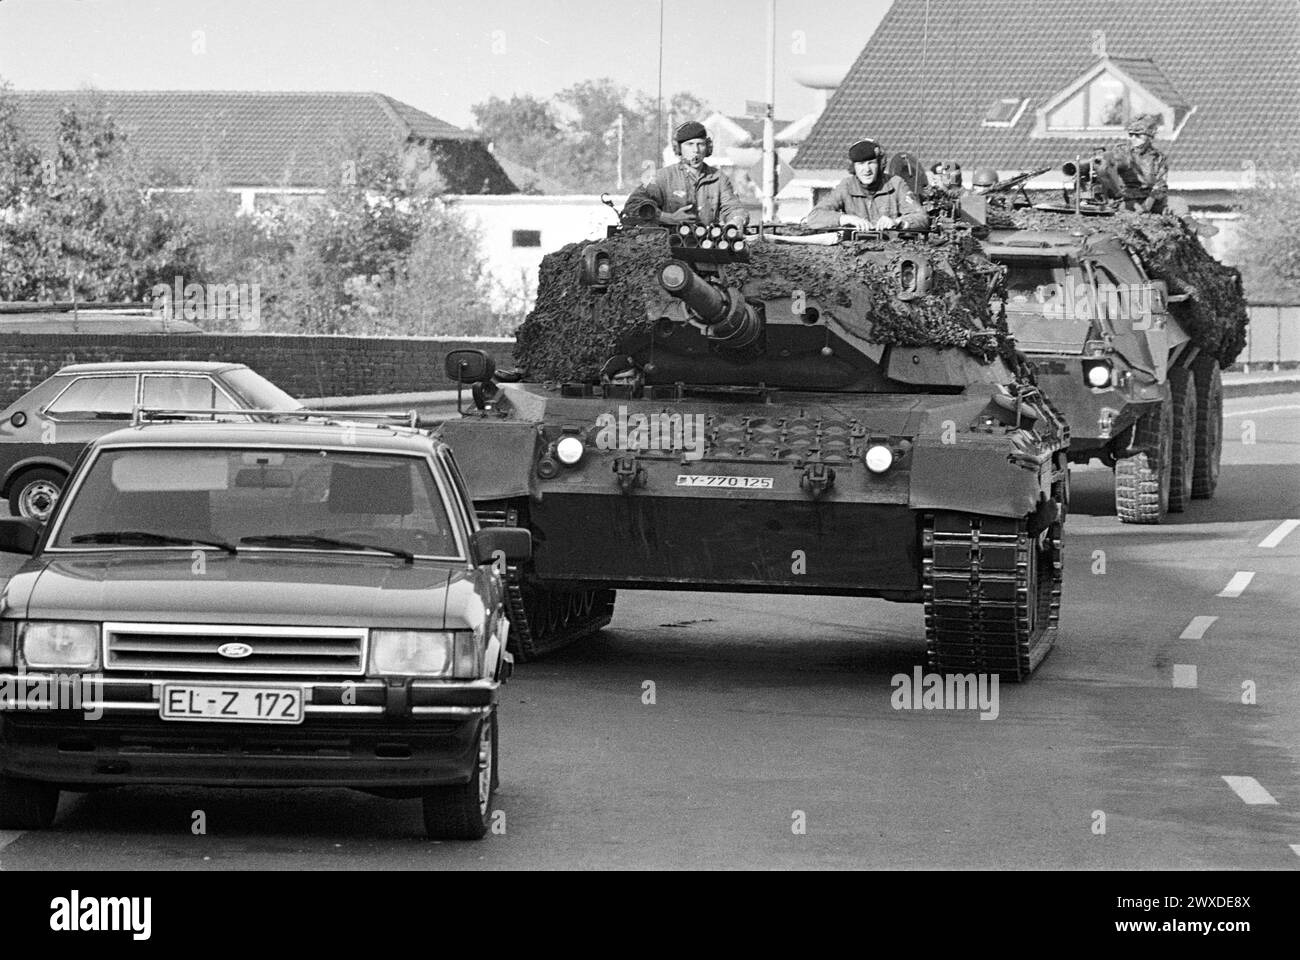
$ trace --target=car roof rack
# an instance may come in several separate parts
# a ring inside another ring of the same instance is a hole
[[[366,425],[380,426],[396,426],[416,429],[419,425],[419,417],[415,410],[400,412],[334,411],[303,408],[288,410],[209,408],[156,408],[137,405],[133,408],[132,425],[137,426],[150,422],[209,420],[223,418],[251,416],[270,421],[317,420],[327,425],[361,421],[372,421]]]

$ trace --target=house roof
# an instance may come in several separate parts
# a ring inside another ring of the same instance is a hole
[[[201,169],[213,169],[227,186],[323,187],[338,182],[340,155],[359,142],[396,148],[409,142],[427,143],[439,160],[439,171],[451,192],[513,192],[513,186],[476,136],[384,94],[367,92],[84,91],[12,91],[19,127],[39,148],[54,144],[59,108],[72,103],[99,105],[112,116],[147,164],[168,183],[188,183]]]
[[[561,195],[573,193],[557,180],[544,175],[525,165],[494,151],[493,157],[505,173],[521,192],[539,195]]]
[[[802,169],[839,169],[849,143],[866,135],[878,139],[889,151],[909,150],[925,161],[948,157],[1005,170],[1043,166],[1074,157],[1088,141],[1075,138],[1031,138],[1037,111],[1105,56],[1168,105],[1193,108],[1174,141],[1163,140],[1171,131],[1158,131],[1156,144],[1168,155],[1173,171],[1240,171],[1244,162],[1280,157],[1290,161],[1300,152],[1300,6],[1293,0],[1090,0],[1086,3],[1061,3],[1055,0],[895,0],[801,148],[797,162]],[[1013,127],[989,127],[981,125],[989,106],[1000,98],[1029,98],[1029,104]],[[1097,45],[1096,31],[1104,32],[1104,49]]]

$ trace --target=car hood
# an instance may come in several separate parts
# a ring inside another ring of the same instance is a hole
[[[266,554],[234,556],[204,551],[201,563],[188,552],[151,553],[147,556],[99,555],[33,559],[12,577],[4,593],[7,607],[26,618],[286,625],[361,626],[438,629],[445,625],[448,591],[453,586],[461,593],[470,572],[457,564],[422,561],[408,564],[399,559]]]

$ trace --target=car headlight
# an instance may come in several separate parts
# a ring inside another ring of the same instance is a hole
[[[21,622],[18,629],[18,645],[27,666],[35,668],[60,668],[69,667],[87,669],[99,668],[100,624],[87,622],[41,621]]]
[[[452,676],[455,659],[455,634],[447,631],[402,630],[371,629],[370,673],[384,675],[416,675],[438,677]]]
[[[555,450],[556,456],[564,465],[571,466],[579,462],[583,455],[585,450],[583,442],[577,437],[571,436],[565,436],[558,441]]]

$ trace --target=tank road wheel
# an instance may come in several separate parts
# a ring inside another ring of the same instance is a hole
[[[1193,495],[1193,485],[1198,415],[1197,403],[1198,399],[1191,371],[1185,368],[1177,368],[1169,372],[1173,404],[1173,449],[1172,453],[1169,501],[1168,512],[1179,513],[1185,510]]]
[[[1213,496],[1219,478],[1223,430],[1223,391],[1221,371],[1216,358],[1202,356],[1192,365],[1198,406],[1192,491],[1192,498],[1207,499]]]
[[[1042,530],[1034,530],[1029,517],[1016,520],[955,513],[925,515],[923,531],[923,595],[929,668],[936,671],[994,673],[1009,681],[1025,681],[1050,650],[1057,636],[1062,583],[1063,523],[1059,515]]]
[[[616,595],[615,590],[599,589],[571,591],[555,590],[521,582],[520,572],[512,567],[507,590],[508,617],[511,623],[509,649],[518,662],[527,662],[549,654],[597,632],[611,621]]]
[[[1126,523],[1157,524],[1164,519],[1169,507],[1173,446],[1173,408],[1171,403],[1162,403],[1158,411],[1149,412],[1138,420],[1134,427],[1133,447],[1143,447],[1156,453],[1143,452],[1118,460],[1115,467],[1115,497],[1116,513],[1121,521]]]

